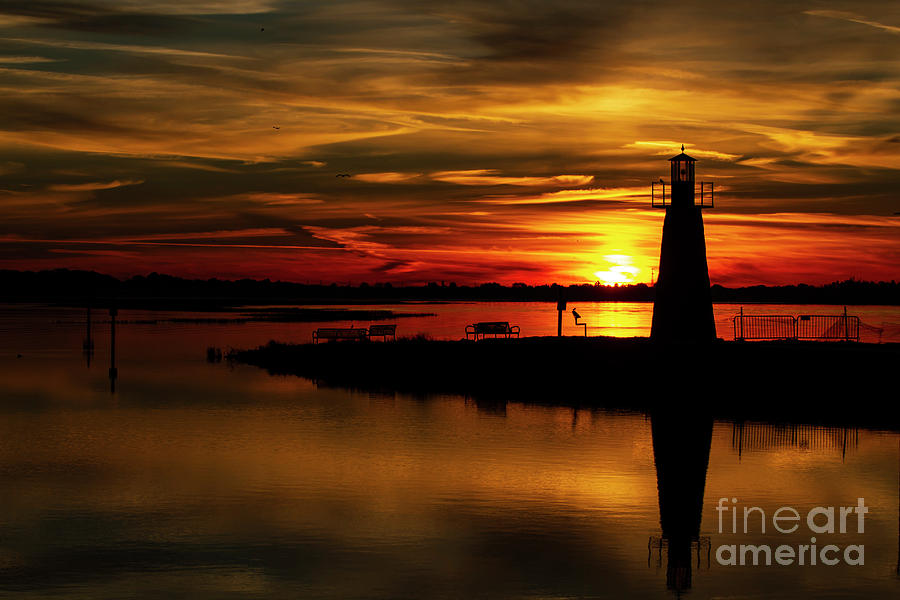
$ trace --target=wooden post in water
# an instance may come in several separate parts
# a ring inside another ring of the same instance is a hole
[[[84,350],[93,349],[93,344],[91,326],[92,325],[91,318],[91,308],[89,305],[86,309],[86,336],[84,344]]]
[[[110,393],[115,393],[115,383],[117,378],[116,355],[115,339],[116,333],[116,323],[117,309],[112,306],[109,310],[109,314],[111,319],[110,340],[110,365],[109,369],[110,389]]]
[[[83,342],[83,352],[88,368],[90,368],[91,359],[94,352],[94,343],[92,337],[92,329],[91,308],[89,304],[86,308],[86,336]]]
[[[566,301],[563,295],[561,287],[558,292],[558,296],[557,309],[558,313],[557,332],[557,336],[560,337],[562,336],[562,315],[566,308]]]

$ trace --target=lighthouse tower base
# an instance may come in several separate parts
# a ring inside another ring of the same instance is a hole
[[[667,209],[663,229],[658,280],[656,284],[651,336],[653,340],[663,342],[709,342],[717,339],[713,313],[701,207],[692,205],[671,206]]]

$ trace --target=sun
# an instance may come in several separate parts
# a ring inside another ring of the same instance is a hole
[[[640,269],[633,265],[633,257],[629,255],[619,254],[610,254],[603,257],[607,264],[606,270],[598,270],[593,273],[594,277],[604,285],[626,284],[635,282]]]

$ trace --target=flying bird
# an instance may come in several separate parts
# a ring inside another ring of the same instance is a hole
[[[352,177],[352,175],[347,173],[340,173],[336,175],[336,177],[341,178],[348,178]]]
[[[273,129],[278,130],[280,130],[280,126],[276,125],[273,125]]]

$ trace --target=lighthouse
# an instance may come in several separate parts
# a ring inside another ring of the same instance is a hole
[[[714,206],[712,183],[700,182],[700,202],[696,202],[695,159],[685,154],[682,144],[682,153],[670,159],[670,196],[666,196],[666,182],[661,179],[651,185],[651,206],[665,209],[658,278],[655,288],[655,298],[650,339],[660,342],[685,342],[704,343],[717,339],[711,299],[702,210]]]

